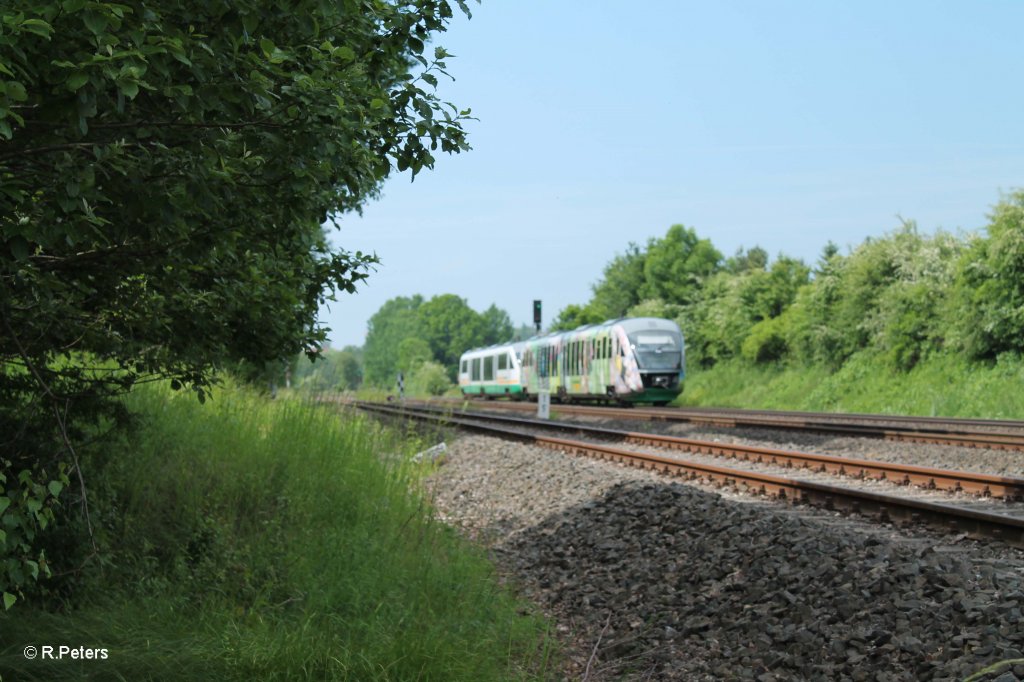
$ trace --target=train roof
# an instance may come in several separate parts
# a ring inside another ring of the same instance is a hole
[[[662,318],[647,317],[629,318],[622,317],[610,319],[600,323],[585,324],[571,330],[553,331],[546,334],[533,336],[525,340],[500,343],[489,346],[475,348],[465,351],[463,355],[484,351],[505,348],[510,348],[517,353],[523,349],[527,343],[556,339],[564,335],[621,324],[627,333],[650,329],[679,331],[678,324],[674,321]]]
[[[524,342],[515,342],[511,341],[509,342],[499,343],[484,347],[480,347],[474,348],[464,351],[463,355],[471,353],[508,348],[514,350],[516,349],[517,345],[520,345]]]
[[[672,331],[679,331],[679,327],[677,323],[671,320],[661,318],[645,317],[639,318],[627,318],[619,321],[627,333],[650,329]]]

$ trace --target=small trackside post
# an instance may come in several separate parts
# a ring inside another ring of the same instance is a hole
[[[550,391],[542,390],[538,392],[537,409],[537,416],[541,419],[550,419]]]

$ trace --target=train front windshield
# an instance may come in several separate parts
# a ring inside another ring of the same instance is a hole
[[[636,355],[640,370],[682,370],[682,336],[677,332],[662,330],[637,331],[628,335],[632,347]]]

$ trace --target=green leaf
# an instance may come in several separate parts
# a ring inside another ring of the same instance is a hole
[[[108,20],[105,15],[94,11],[89,10],[83,13],[83,20],[87,28],[95,35],[100,35],[106,28],[108,24]]]
[[[89,76],[83,71],[79,71],[70,75],[66,81],[66,85],[70,91],[75,92],[77,91],[89,81]]]
[[[17,81],[14,81],[6,83],[7,94],[13,101],[25,101],[27,98],[27,94],[23,85]]]
[[[53,497],[58,497],[60,493],[64,488],[63,484],[59,481],[54,481],[48,482],[48,489]]]
[[[14,258],[19,261],[24,261],[28,259],[31,253],[29,243],[25,238],[20,235],[14,235],[9,241],[9,247]],[[3,500],[7,498],[0,498],[0,505]],[[0,507],[1,512],[3,507]]]
[[[8,497],[4,496],[0,496],[0,515],[2,515],[5,510],[11,505],[11,501]]]
[[[22,22],[21,25],[22,30],[41,36],[45,38],[49,39],[54,29],[45,21],[38,19],[27,19]]]
[[[3,592],[3,601],[5,610],[9,610],[13,606],[17,599],[13,594],[7,592]]]
[[[134,99],[137,95],[139,91],[139,84],[133,81],[118,81],[118,87],[120,92],[129,99]]]
[[[371,109],[379,109],[383,108],[385,103],[383,99],[378,98],[374,98],[370,104]]]
[[[267,38],[260,38],[259,44],[261,49],[265,55],[269,56],[275,51],[276,47],[273,41]]]

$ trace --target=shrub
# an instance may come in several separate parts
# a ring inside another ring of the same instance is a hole
[[[444,394],[452,385],[445,368],[438,363],[431,361],[421,363],[414,371],[410,379],[410,388],[413,393],[424,395],[439,396]]]
[[[741,349],[742,357],[751,362],[758,363],[765,363],[777,361],[783,359],[789,350],[785,335],[785,321],[778,317],[760,321],[754,326],[742,344]]]

